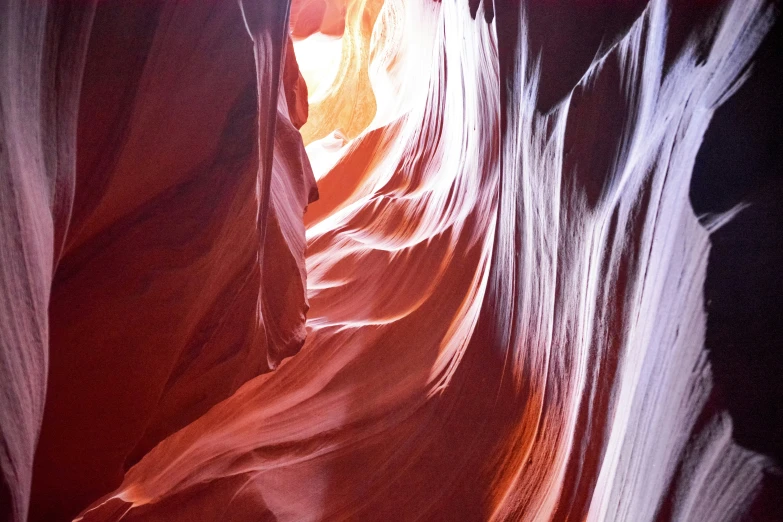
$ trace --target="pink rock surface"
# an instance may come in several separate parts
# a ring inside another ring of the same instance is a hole
[[[687,198],[694,161],[713,113],[742,83],[752,56],[772,22],[773,10],[764,0],[703,1],[691,10],[681,2],[432,2],[356,0],[197,2],[4,3],[0,63],[0,220],[0,391],[0,503],[6,520],[51,520],[109,521],[506,520],[736,520],[745,511],[761,479],[765,459],[733,443],[730,418],[709,404],[711,377],[704,347],[703,285],[711,232],[732,214],[697,219]],[[338,73],[317,103],[308,104],[308,88],[293,56],[299,41],[318,34],[343,38]]]
[[[205,1],[177,5],[171,2],[78,4],[41,4],[38,14],[10,3],[7,19],[19,21],[3,31],[11,54],[4,63],[3,220],[3,388],[12,398],[2,406],[4,447],[2,469],[12,497],[8,519],[24,521],[28,495],[32,521],[70,519],[95,498],[119,485],[126,469],[167,436],[191,422],[246,381],[299,351],[305,336],[304,209],[317,192],[297,126],[306,120],[306,89],[299,77],[292,49],[285,53],[287,4],[274,4],[277,13],[257,13],[251,39],[239,4]],[[254,50],[254,40],[263,42],[267,63]],[[34,479],[29,486],[36,443]],[[25,37],[37,30],[43,40]]]

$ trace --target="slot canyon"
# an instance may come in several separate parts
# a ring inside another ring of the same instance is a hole
[[[0,0],[0,522],[523,521],[648,522],[783,521],[783,117],[780,2],[759,0]]]

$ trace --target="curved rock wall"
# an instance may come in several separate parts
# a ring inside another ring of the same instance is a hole
[[[0,282],[2,490],[5,519],[30,520],[235,520],[738,520],[754,498],[766,461],[732,442],[730,418],[711,401],[711,374],[705,351],[704,281],[711,233],[734,213],[696,217],[688,199],[693,164],[714,111],[745,81],[748,64],[773,20],[773,5],[762,0],[589,2],[302,0],[276,2],[197,0],[192,2],[4,4],[0,63],[2,144],[0,151]],[[294,53],[320,52],[302,76]],[[307,99],[318,73],[334,66],[333,77]],[[341,57],[318,69],[338,45]]]

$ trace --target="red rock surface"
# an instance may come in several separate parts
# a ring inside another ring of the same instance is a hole
[[[4,313],[3,340],[10,342],[11,372],[3,371],[3,384],[19,406],[3,409],[3,435],[10,450],[3,458],[3,471],[12,496],[10,519],[21,520],[30,494],[30,520],[68,520],[97,497],[119,485],[125,471],[162,439],[188,424],[247,381],[297,352],[304,340],[305,292],[303,210],[318,194],[297,128],[307,119],[306,86],[299,76],[292,48],[285,45],[287,6],[274,4],[278,13],[256,13],[254,39],[264,42],[268,63],[255,62],[253,44],[238,4],[204,0],[180,5],[168,2],[49,5],[49,12],[29,13],[12,3],[6,7],[9,21],[21,16],[17,29],[6,28],[2,36],[21,48],[5,62],[3,115],[6,135],[15,138],[4,145],[3,234],[4,262]],[[46,38],[38,47],[21,39],[25,30],[41,29],[49,16]],[[41,76],[40,82],[12,82],[14,71]],[[40,425],[32,490],[27,489]],[[283,54],[281,102],[275,82]],[[26,108],[36,89],[44,104]],[[39,132],[40,150],[24,139]]]
[[[8,521],[380,520],[714,520],[739,518],[760,482],[763,459],[731,442],[731,421],[710,404],[710,370],[705,356],[702,293],[710,235],[730,214],[697,218],[687,200],[691,171],[712,114],[741,82],[746,66],[773,18],[768,2],[737,0],[720,10],[710,0],[688,10],[681,2],[477,2],[354,0],[111,2],[2,4],[0,34],[0,189],[0,471],[0,517]],[[312,103],[294,54],[311,38],[341,38],[335,77]]]
[[[350,0],[293,0],[291,4],[290,22],[292,35],[297,38],[303,38],[315,33],[321,33],[333,36],[338,36],[344,34],[346,11],[348,5],[357,3]]]

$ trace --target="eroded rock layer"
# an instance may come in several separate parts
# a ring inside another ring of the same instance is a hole
[[[168,2],[36,3],[37,13],[23,2],[5,4],[3,94],[4,155],[3,222],[4,297],[3,354],[3,386],[16,395],[3,410],[3,469],[11,496],[9,519],[24,520],[29,495],[31,520],[68,520],[96,498],[119,485],[126,470],[166,436],[187,425],[250,379],[272,368],[302,347],[306,314],[303,210],[317,193],[298,129],[306,118],[306,87],[298,73],[290,42],[286,45],[288,6],[284,2],[267,5],[204,1],[179,4]],[[33,449],[38,442],[31,490]]]
[[[1,70],[3,128],[0,251],[3,416],[1,461],[8,520],[37,520],[128,521],[257,520],[737,520],[757,493],[765,460],[732,442],[730,418],[710,403],[711,375],[704,348],[703,290],[710,234],[733,214],[696,217],[687,198],[693,166],[712,115],[749,75],[748,64],[773,20],[773,6],[761,0],[718,2],[529,2],[361,0],[202,1],[35,5],[6,3]]]

